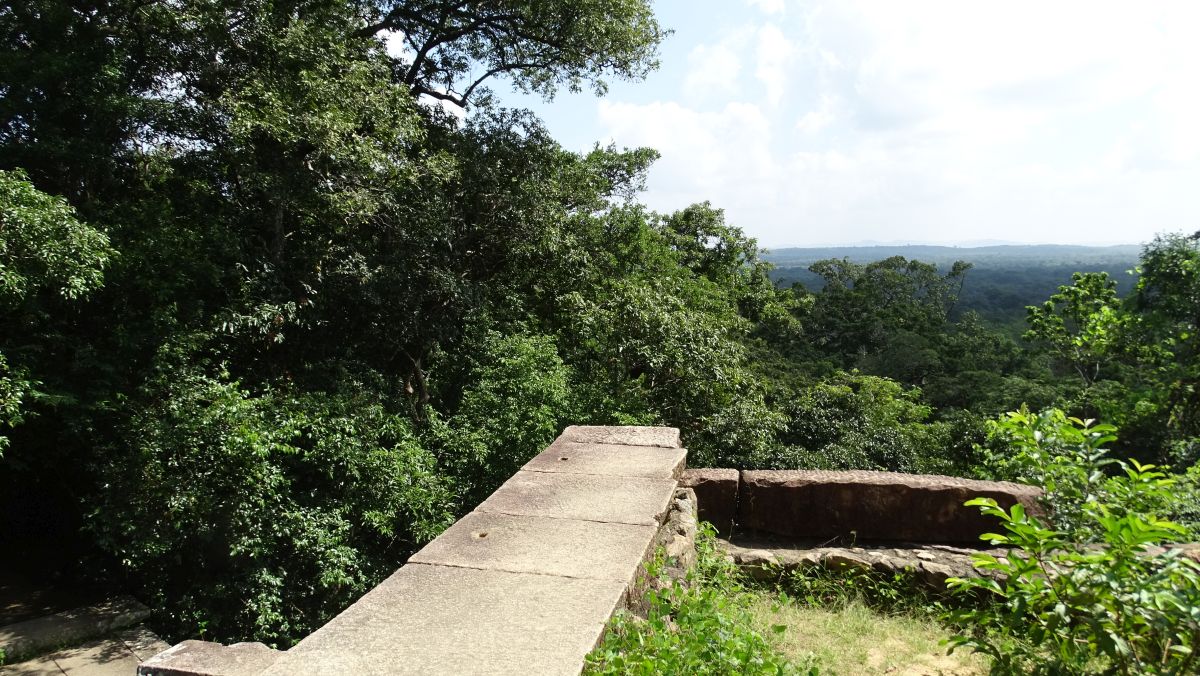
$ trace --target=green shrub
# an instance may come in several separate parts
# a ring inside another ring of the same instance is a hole
[[[854,568],[836,569],[821,565],[797,568],[782,575],[776,585],[784,601],[792,601],[806,606],[837,610],[842,609],[854,603],[861,603],[876,613],[938,616],[945,610],[946,594],[936,592],[925,585],[913,571],[902,571],[889,574]]]
[[[961,609],[952,616],[961,626],[974,628],[953,638],[952,648],[967,647],[991,655],[998,671],[1014,673],[1193,673],[1199,665],[1194,651],[1200,646],[1200,565],[1158,545],[1187,536],[1185,527],[1156,516],[1154,508],[1169,505],[1173,480],[1153,467],[1131,462],[1119,476],[1108,477],[1098,470],[1105,451],[1099,446],[1112,438],[1110,428],[1067,419],[1058,412],[1034,416],[1021,412],[1007,416],[1000,424],[1017,449],[1008,466],[1034,468],[1047,482],[1059,525],[1056,529],[1027,514],[1019,504],[1006,513],[990,498],[967,502],[1002,521],[1005,532],[985,535],[984,539],[1013,549],[1003,558],[979,553],[976,565],[997,575],[993,578],[952,579],[950,585],[959,591],[988,594],[999,601],[993,606]]]
[[[715,537],[710,525],[697,540],[699,563],[685,581],[674,581],[664,588],[647,592],[648,611],[645,619],[623,611],[615,615],[600,646],[588,656],[585,674],[818,674],[814,660],[800,666],[788,662],[775,651],[767,640],[754,630],[746,605],[746,592],[738,581],[736,569],[717,552]],[[657,578],[661,565],[650,565],[648,575]],[[786,627],[776,626],[775,631],[783,631]]]
[[[1079,541],[1100,541],[1102,537],[1088,511],[1090,504],[1101,502],[1118,515],[1127,513],[1154,514],[1175,519],[1196,508],[1191,502],[1193,483],[1185,477],[1167,477],[1165,467],[1143,466],[1131,461],[1132,465],[1109,458],[1105,445],[1116,440],[1115,426],[1068,417],[1062,410],[1050,409],[1035,414],[1023,408],[989,423],[989,437],[994,449],[980,449],[984,457],[983,473],[986,478],[1015,481],[1045,488],[1044,502],[1054,516],[1054,524]],[[1187,539],[1191,535],[1185,532],[1175,539]]]
[[[405,417],[389,413],[366,393],[342,392],[299,394],[282,390],[252,392],[226,379],[177,370],[147,390],[148,400],[126,430],[127,446],[110,451],[99,469],[106,483],[90,517],[90,527],[102,548],[116,560],[140,598],[161,611],[156,628],[172,638],[202,637],[222,641],[258,640],[283,647],[324,623],[401,564],[406,556],[449,524],[452,492],[436,471],[435,458],[418,443]]]

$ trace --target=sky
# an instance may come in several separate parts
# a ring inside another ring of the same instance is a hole
[[[560,93],[552,102],[511,93],[502,81],[492,87],[507,104],[534,109],[565,148],[583,151],[597,143],[655,147],[663,156],[651,170],[643,202],[665,213],[705,199],[724,209],[728,220],[767,247],[886,243],[972,244],[990,242],[1108,244],[1145,242],[1160,232],[1200,229],[1200,2],[945,1],[657,0],[659,21],[676,32],[661,47],[661,68],[641,83],[614,83],[606,96]]]

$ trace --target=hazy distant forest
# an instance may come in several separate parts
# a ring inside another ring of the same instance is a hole
[[[1006,263],[892,258],[858,263],[839,254],[773,269],[753,240],[708,202],[655,214],[637,201],[655,150],[602,147],[580,154],[561,147],[532,113],[502,108],[487,87],[551,94],[644,77],[665,34],[645,0],[505,2],[310,0],[115,0],[93,3],[22,0],[0,3],[0,492],[5,553],[58,548],[84,563],[66,572],[121,585],[161,611],[157,624],[167,636],[291,643],[345,607],[492,490],[569,424],[663,424],[681,427],[691,466],[758,468],[863,468],[987,476],[980,451],[990,419],[1025,404],[1034,411],[1053,406],[1118,426],[1117,453],[1186,470],[1200,451],[1200,241],[1170,233],[1091,268],[1020,259]],[[389,57],[380,37],[403,34],[408,56]],[[468,109],[464,122],[440,104]]]

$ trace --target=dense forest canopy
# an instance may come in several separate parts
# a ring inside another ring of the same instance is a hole
[[[706,202],[661,215],[637,202],[656,151],[598,146],[582,154],[563,149],[530,112],[503,108],[486,88],[507,85],[544,95],[645,76],[666,33],[644,1],[357,2],[346,0],[116,0],[93,3],[26,0],[0,3],[0,481],[8,547],[47,537],[85,542],[87,573],[122,582],[162,612],[158,624],[171,636],[291,643],[344,607],[511,474],[568,424],[665,424],[680,427],[694,466],[863,468],[971,474],[987,419],[1024,403],[1101,416],[1120,426],[1125,448],[1152,459],[1194,463],[1198,428],[1200,249],[1196,239],[1168,234],[1144,247],[1136,288],[1124,299],[1104,275],[1081,275],[1032,311],[1027,340],[1011,337],[959,305],[972,267],[906,259],[814,261],[821,288],[777,287],[755,242]],[[407,50],[391,57],[382,40],[399,34]],[[445,111],[438,100],[467,107],[465,121]]]
[[[1128,295],[1136,283],[1135,273],[1141,248],[1135,245],[1097,247],[1073,245],[998,245],[971,247],[955,247],[920,245],[880,246],[785,248],[764,253],[764,259],[773,264],[772,278],[786,287],[799,282],[811,291],[819,291],[824,283],[823,277],[808,268],[819,261],[845,258],[863,264],[895,256],[902,256],[948,268],[960,260],[970,262],[971,271],[961,290],[956,308],[960,313],[974,311],[995,327],[1009,329],[1014,338],[1024,330],[1025,307],[1049,297],[1060,285],[1069,284],[1074,272],[1106,272],[1115,281],[1122,296]]]

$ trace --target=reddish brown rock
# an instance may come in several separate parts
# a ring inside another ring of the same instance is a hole
[[[700,520],[711,522],[720,534],[726,536],[732,533],[737,506],[740,471],[732,469],[715,469],[702,468],[684,470],[678,486],[690,488],[695,492],[698,504],[698,512]]]
[[[976,497],[991,497],[1006,509],[1019,502],[1032,514],[1044,513],[1037,499],[1043,492],[1038,488],[1014,483],[979,481],[942,476],[863,471],[744,471],[741,476],[736,519],[741,529],[798,538],[843,538],[847,540],[871,540],[980,544],[979,535],[996,531],[1001,527],[995,519],[983,516],[976,507],[964,507],[963,502]]]

